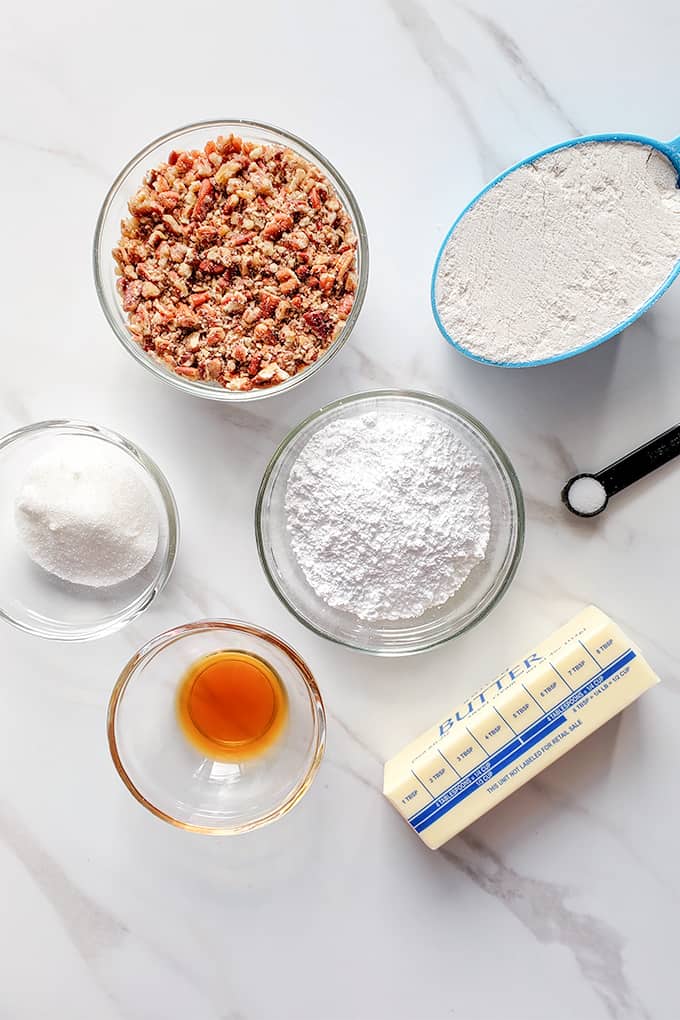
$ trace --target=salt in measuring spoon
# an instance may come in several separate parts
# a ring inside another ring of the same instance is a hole
[[[580,517],[594,517],[606,508],[609,498],[673,459],[680,454],[680,424],[671,428],[596,474],[581,473],[572,477],[563,488],[561,495],[562,501],[571,512]]]
[[[548,357],[524,361],[495,361],[475,353],[467,348],[463,341],[450,335],[443,323],[438,310],[437,286],[441,262],[451,237],[463,220],[483,196],[512,173],[553,152],[588,143],[629,142],[657,150],[668,159],[678,173],[680,186],[680,137],[664,142],[645,136],[621,133],[587,135],[562,142],[530,155],[510,167],[485,186],[465,207],[456,219],[444,238],[436,258],[431,279],[430,295],[432,312],[437,326],[444,339],[468,358],[481,363],[508,368],[521,368],[534,367],[564,360],[593,349],[621,332],[646,313],[671,285],[680,273],[680,252],[673,268],[654,293],[631,314],[602,335],[576,348]]]

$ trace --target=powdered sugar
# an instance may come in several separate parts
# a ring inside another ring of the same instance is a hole
[[[622,324],[654,295],[680,259],[680,191],[677,187],[677,172],[669,160],[655,149],[636,143],[614,141],[582,144],[559,149],[513,171],[480,198],[453,231],[440,261],[436,284],[436,303],[441,322],[451,338],[470,352],[493,362],[520,363],[564,354],[593,342]]]
[[[442,605],[457,592],[486,553],[491,527],[489,500],[483,469],[471,451],[444,425],[427,417],[389,413],[369,413],[333,422],[318,431],[302,449],[288,479],[285,503],[291,545],[308,583],[329,606],[350,612],[364,620],[396,620],[417,618],[431,608]]]

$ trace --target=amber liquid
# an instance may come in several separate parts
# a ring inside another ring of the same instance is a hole
[[[179,724],[188,741],[204,755],[219,761],[239,762],[257,757],[269,749],[281,734],[287,720],[287,697],[279,676],[265,661],[254,655],[240,651],[220,651],[201,658],[190,667],[180,685],[177,700],[177,709]]]

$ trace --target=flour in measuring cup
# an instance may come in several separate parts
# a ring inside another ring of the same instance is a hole
[[[292,549],[310,586],[329,606],[352,613],[363,620],[396,620],[416,618],[454,596],[485,556],[491,528],[489,498],[482,465],[448,427],[426,418],[409,415],[365,413],[353,419],[335,421],[322,428],[305,445],[291,471],[287,485],[285,508]]]
[[[675,167],[660,151],[635,142],[586,142],[551,152],[508,174],[477,200],[449,237],[440,261],[435,286],[437,312],[448,335],[471,353],[493,362],[520,363],[567,354],[595,341],[622,324],[654,295],[680,259],[680,194]]]

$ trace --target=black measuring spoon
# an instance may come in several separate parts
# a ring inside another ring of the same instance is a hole
[[[668,462],[680,454],[680,424],[666,431],[596,474],[583,473],[573,476],[565,485],[561,494],[562,501],[571,512],[582,517],[594,517],[606,508],[610,497],[616,494]]]

